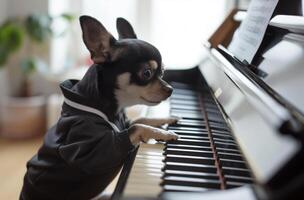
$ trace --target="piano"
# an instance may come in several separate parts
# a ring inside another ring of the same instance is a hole
[[[281,0],[276,7],[272,17],[290,15],[298,17],[302,23],[295,28],[289,30],[285,27],[274,25],[268,25],[262,42],[251,64],[241,62],[232,54],[227,49],[235,32],[238,28],[244,15],[244,11],[233,10],[228,16],[203,47],[207,56],[196,66],[187,70],[168,70],[165,75],[165,79],[174,87],[174,91],[169,100],[147,111],[148,116],[163,113],[182,118],[178,123],[166,127],[180,135],[180,140],[163,143],[153,142],[140,145],[137,150],[130,154],[121,171],[112,199],[209,199],[251,199],[304,199],[304,153],[303,149],[304,133],[304,28],[301,7],[301,1],[293,1]]]

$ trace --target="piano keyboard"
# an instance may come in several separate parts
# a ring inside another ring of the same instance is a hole
[[[167,128],[180,135],[180,140],[163,143],[151,144],[141,144],[138,150],[130,173],[123,192],[123,197],[156,197],[164,192],[203,192],[209,190],[222,190],[241,186],[253,182],[250,171],[247,167],[242,155],[213,97],[206,86],[202,95],[189,85],[178,83],[171,83],[175,90],[170,98],[170,115],[182,117],[177,124],[171,125]]]

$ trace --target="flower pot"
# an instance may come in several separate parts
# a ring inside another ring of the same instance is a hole
[[[29,138],[41,135],[45,133],[46,127],[46,101],[44,96],[34,96],[32,97],[10,97],[4,98],[1,102],[0,124],[1,128],[1,136],[7,138],[20,139]]]

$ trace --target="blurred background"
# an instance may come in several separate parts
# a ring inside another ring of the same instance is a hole
[[[116,38],[115,21],[117,17],[123,17],[130,21],[134,28],[138,38],[149,42],[156,46],[161,52],[166,68],[189,68],[195,66],[204,56],[202,49],[203,44],[232,9],[236,7],[246,9],[250,0],[0,0],[0,164],[0,199],[18,199],[27,160],[35,153],[41,144],[45,131],[57,121],[60,112],[62,100],[58,85],[64,80],[70,78],[80,79],[91,64],[89,54],[82,42],[80,27],[78,21],[78,17],[83,14],[92,16],[100,20]]]

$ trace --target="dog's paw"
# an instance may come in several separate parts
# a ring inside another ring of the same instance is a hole
[[[182,118],[178,117],[171,117],[167,119],[167,124],[172,125],[170,124],[175,124]]]
[[[141,142],[143,142],[145,143],[151,139],[154,139],[160,141],[165,141],[176,140],[180,137],[172,131],[169,131],[161,129],[146,125],[142,124],[137,124],[135,125],[134,125],[130,128],[129,133],[130,141],[131,141],[133,145],[137,145]]]
[[[165,137],[166,137],[164,141],[177,140],[179,139],[179,135],[178,135],[172,131],[166,131]]]

